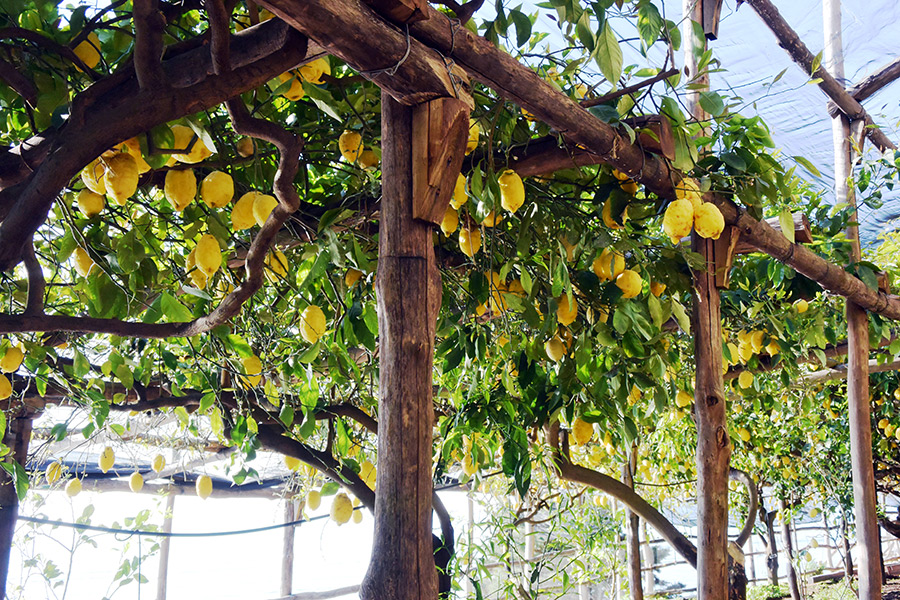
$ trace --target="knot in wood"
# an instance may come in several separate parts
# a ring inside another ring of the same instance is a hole
[[[719,448],[727,448],[729,441],[727,432],[725,428],[720,426],[716,431],[716,443]]]
[[[707,407],[712,407],[719,403],[720,399],[717,395],[713,394],[710,394],[706,396],[706,403]]]

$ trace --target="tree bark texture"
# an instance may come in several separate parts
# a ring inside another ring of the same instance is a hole
[[[640,521],[638,516],[626,506],[626,521],[627,525],[626,540],[629,587],[632,600],[643,600],[643,586],[641,568],[641,552],[639,532]],[[633,445],[628,455],[628,459],[623,467],[623,483],[634,490],[634,482],[633,477],[636,469],[637,455],[636,445]]]
[[[376,491],[374,540],[371,563],[360,590],[362,600],[437,600],[438,586],[432,543],[432,369],[436,320],[440,299],[439,275],[434,260],[431,225],[412,219],[412,136],[426,134],[412,130],[412,110],[382,92],[382,204],[377,281],[376,285],[381,359],[380,366],[378,454],[379,462]]]
[[[841,552],[844,568],[845,577],[848,582],[852,580],[854,575],[854,567],[852,557],[849,534],[849,526],[847,520],[846,514],[842,508],[840,528],[841,532],[841,542],[842,552]]]
[[[778,559],[777,540],[774,526],[775,510],[768,512],[762,507],[760,510],[760,517],[765,526],[766,532],[767,551],[766,564],[769,584],[777,586],[779,581],[778,570],[779,566]]]
[[[0,469],[0,600],[7,597],[7,588],[11,548],[18,517],[18,500],[13,481],[5,470]],[[14,460],[23,466],[25,465],[32,428],[32,416],[23,416],[14,418],[10,417],[8,421],[6,434],[3,441],[12,451]]]
[[[791,530],[791,520],[788,515],[790,510],[787,503],[782,497],[781,502],[782,535],[785,548],[785,552],[788,560],[787,571],[789,588],[792,600],[802,600],[800,591],[798,578],[795,566],[795,554]],[[862,599],[866,596],[860,596]]]

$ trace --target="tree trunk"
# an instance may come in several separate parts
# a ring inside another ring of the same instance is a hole
[[[630,591],[632,600],[643,600],[643,590],[641,572],[641,562],[639,528],[639,516],[626,507],[626,521],[627,525],[626,536],[627,562]],[[633,445],[628,454],[627,460],[623,467],[623,482],[634,490],[634,483],[633,476],[636,469],[636,445]]]
[[[844,565],[845,578],[848,582],[852,581],[854,574],[854,568],[852,558],[849,536],[849,528],[845,511],[842,506],[841,511],[841,522],[840,526],[843,552],[841,552]]]
[[[791,531],[791,521],[788,517],[789,508],[786,501],[782,498],[781,501],[781,513],[783,541],[785,545],[785,552],[788,559],[788,582],[792,600],[802,600],[798,579],[795,567],[795,556]]]
[[[156,600],[166,600],[167,596],[167,582],[169,561],[171,542],[171,537],[165,536],[160,542],[159,564],[157,578],[157,591]],[[167,495],[163,526],[162,531],[166,533],[172,533],[172,522],[174,514],[174,506],[176,494],[171,491]]]
[[[381,358],[380,372],[378,459],[375,511],[375,528],[371,562],[359,592],[362,600],[437,600],[438,588],[432,541],[432,369],[436,320],[440,299],[440,282],[434,259],[431,224],[413,219],[412,175],[413,111],[382,93],[382,199],[378,270],[376,283]]]
[[[5,470],[0,469],[0,600],[7,597],[6,593],[12,542],[18,518],[18,499],[13,481]],[[26,463],[29,442],[31,437],[32,425],[32,415],[13,418],[9,418],[3,442],[12,450],[14,460],[23,467]]]
[[[766,528],[767,547],[766,568],[767,566],[768,580],[770,585],[777,586],[779,582],[778,571],[779,565],[778,560],[777,541],[774,526],[775,511],[767,512],[764,507],[760,504],[760,517]]]

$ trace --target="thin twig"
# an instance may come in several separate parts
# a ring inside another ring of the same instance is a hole
[[[632,93],[644,87],[652,85],[660,81],[676,75],[680,69],[673,68],[662,72],[651,78],[623,88],[600,97],[596,98],[582,100],[580,103],[583,107],[587,108],[599,105]]]

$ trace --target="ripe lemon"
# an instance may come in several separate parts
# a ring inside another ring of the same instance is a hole
[[[151,467],[154,472],[159,473],[165,468],[166,462],[165,458],[161,454],[157,454],[154,458],[151,464]]]
[[[680,239],[690,234],[694,221],[694,208],[690,201],[685,199],[680,199],[670,203],[665,212],[663,220],[663,229],[666,235],[669,237],[673,244],[679,243]]]
[[[238,154],[242,157],[246,158],[251,156],[255,153],[254,140],[250,137],[242,137],[238,142],[236,146],[236,150]]]
[[[564,235],[559,238],[561,243],[566,251],[566,262],[572,262],[574,259],[574,254],[576,249],[576,245],[570,243],[567,237]]]
[[[175,125],[171,127],[174,138],[174,149],[179,150],[185,150],[189,147],[192,147],[190,151],[186,153],[180,153],[172,155],[176,161],[189,164],[195,164],[211,156],[211,152],[199,137],[195,138],[196,135],[192,128],[182,125]]]
[[[612,174],[615,179],[620,182],[626,182],[631,178],[627,174],[622,172],[617,169],[613,169]]]
[[[45,470],[45,477],[49,485],[53,485],[61,478],[62,472],[62,466],[60,462],[54,461],[47,466]]]
[[[201,499],[205,499],[209,497],[213,490],[213,484],[211,479],[209,476],[204,474],[199,476],[195,485],[196,493]]]
[[[90,218],[100,213],[105,206],[105,200],[104,196],[89,189],[80,190],[76,197],[76,202],[79,209],[86,217]]]
[[[363,275],[362,271],[354,268],[350,268],[346,272],[344,280],[346,287],[349,289],[355,286],[357,282],[361,279]]]
[[[585,421],[580,418],[576,418],[573,423],[571,431],[571,437],[576,445],[583,445],[588,443],[592,438],[594,433],[594,429],[592,424]]]
[[[634,195],[638,191],[639,187],[638,183],[634,181],[629,180],[620,183],[620,188],[624,191],[630,195]]]
[[[93,260],[87,252],[87,251],[80,247],[77,246],[73,254],[75,262],[75,269],[79,276],[83,277],[87,277],[95,264]]]
[[[478,464],[474,460],[472,453],[468,449],[463,457],[462,468],[463,472],[468,476],[473,476],[478,470]]]
[[[65,491],[68,497],[73,497],[79,494],[82,490],[82,483],[80,479],[74,478],[68,482],[65,488]]]
[[[754,353],[758,353],[762,350],[763,346],[763,341],[765,332],[761,330],[756,330],[749,334],[750,343],[752,347]]]
[[[481,235],[481,231],[478,229],[472,229],[464,228],[460,230],[459,237],[459,245],[462,252],[467,256],[471,258],[480,250],[482,244]]]
[[[523,181],[519,175],[513,171],[508,169],[501,174],[498,179],[501,195],[501,206],[510,213],[514,213],[524,204],[525,193]]]
[[[230,203],[234,195],[234,185],[232,177],[227,173],[220,171],[213,171],[202,180],[200,188],[201,199],[211,208],[222,208]]]
[[[643,281],[639,274],[634,270],[626,269],[616,278],[615,283],[617,287],[621,290],[624,298],[628,299],[633,298],[640,294],[642,290]]]
[[[327,328],[327,323],[325,315],[321,308],[315,305],[310,305],[305,309],[301,315],[299,327],[301,335],[306,341],[312,344],[316,343],[320,337],[324,334]]]
[[[322,57],[299,67],[299,73],[302,78],[307,81],[314,84],[323,84],[322,75],[331,75],[330,65],[327,59]]]
[[[252,209],[253,216],[257,225],[262,226],[265,222],[278,202],[273,196],[264,194],[257,194],[254,199]]]
[[[458,227],[459,223],[458,212],[452,206],[448,206],[440,224],[440,227],[445,236],[450,236]]]
[[[199,240],[195,249],[195,259],[197,268],[201,270],[208,278],[216,273],[220,267],[222,262],[222,255],[219,243],[215,237],[209,234],[204,234]]]
[[[113,449],[107,445],[102,451],[98,459],[98,465],[103,473],[107,473],[115,464],[115,455]]]
[[[106,160],[106,170],[104,174],[104,184],[108,195],[120,205],[124,205],[127,200],[136,192],[139,179],[139,175],[134,157],[127,153],[118,153]]]
[[[245,375],[241,377],[242,381],[249,387],[255,387],[261,382],[262,365],[261,360],[256,355],[252,355],[241,360],[243,371]]]
[[[183,169],[181,170],[170,170],[166,173],[164,188],[164,195],[171,205],[179,212],[183,211],[195,198],[197,191],[197,186],[196,177],[192,169]]]
[[[698,208],[702,202],[702,196],[699,183],[696,179],[685,177],[675,187],[676,200],[687,200],[691,203],[693,208]]]
[[[740,360],[745,363],[749,361],[752,357],[754,353],[753,346],[748,342],[746,343],[740,343],[738,346],[738,352]]]
[[[151,170],[151,166],[147,163],[142,154],[140,146],[140,141],[136,136],[123,142],[122,148],[135,159],[138,169],[139,174],[143,174]]]
[[[352,520],[354,524],[358,524],[362,522],[363,520],[363,511],[361,510],[354,510],[352,516]]]
[[[718,207],[711,203],[705,201],[694,213],[694,229],[700,237],[714,239],[718,239],[723,231],[725,226],[724,218]]]
[[[663,283],[656,281],[652,281],[650,284],[650,291],[654,296],[659,297],[664,293],[667,286]]]
[[[234,205],[231,213],[232,227],[234,231],[239,231],[248,229],[254,226],[256,223],[253,212],[254,200],[260,193],[256,191],[250,191],[243,195]]]
[[[104,164],[99,159],[95,159],[82,170],[80,175],[83,182],[87,188],[95,193],[103,195],[107,193],[104,181],[104,176],[106,168]]]
[[[5,373],[13,373],[18,370],[22,363],[24,358],[24,353],[22,349],[16,346],[10,346],[0,360],[0,369]]]
[[[495,211],[491,210],[482,219],[481,223],[484,227],[491,228],[493,227],[502,220],[502,217],[497,215]],[[479,210],[483,213],[483,204],[479,202]]]
[[[349,497],[345,493],[341,492],[335,496],[331,504],[330,513],[331,518],[339,525],[345,524],[351,519],[353,511],[352,503]]]
[[[321,503],[321,495],[320,491],[316,490],[311,490],[308,494],[306,500],[306,505],[309,509],[314,511],[318,509]]]
[[[753,383],[754,377],[752,373],[748,371],[742,371],[739,376],[738,379],[739,386],[743,389],[750,388]]]
[[[592,264],[592,268],[596,276],[602,281],[615,280],[625,269],[625,260],[623,255],[605,248],[599,256],[595,258]]]
[[[809,306],[807,301],[803,299],[798,299],[800,300],[795,301],[793,305],[795,310],[798,314],[802,314],[807,311]]]
[[[359,477],[371,488],[375,487],[377,472],[375,466],[370,461],[366,460],[360,466]]]
[[[265,273],[266,277],[269,281],[274,283],[281,279],[284,279],[287,273],[288,263],[287,259],[284,253],[279,250],[274,250],[267,255],[265,262]]]
[[[454,209],[458,210],[467,202],[468,198],[466,191],[466,178],[461,174],[459,174],[455,184],[453,195],[450,204]]]
[[[547,356],[551,361],[558,362],[565,354],[565,344],[559,336],[555,336],[545,342],[544,349]]]
[[[296,102],[302,99],[305,95],[302,83],[302,79],[293,75],[292,73],[286,72],[278,76],[278,79],[283,83],[290,81],[290,85],[287,89],[280,94],[292,102]]]
[[[352,163],[356,162],[362,149],[362,136],[357,132],[346,130],[340,136],[338,142],[340,152],[342,156],[347,162]]]
[[[135,472],[130,475],[129,481],[129,487],[131,491],[135,493],[140,492],[143,487],[144,483],[144,478],[139,472]]]
[[[684,408],[691,405],[693,401],[693,397],[689,394],[683,390],[679,390],[676,395],[675,401],[676,405],[680,408]]]
[[[284,460],[285,465],[289,470],[294,471],[298,470],[300,464],[300,460],[296,457],[285,455]]]
[[[766,351],[770,356],[774,356],[780,352],[780,345],[776,339],[772,339],[766,347]]]
[[[557,298],[557,317],[558,323],[564,326],[567,326],[574,322],[578,314],[578,304],[574,297],[570,299],[568,295],[564,294]]]
[[[203,271],[196,267],[196,246],[190,252],[186,260],[186,271],[194,286],[199,289],[205,289],[209,278]]]
[[[726,345],[729,351],[731,357],[727,364],[734,365],[739,362],[740,356],[739,350],[738,346],[731,342],[728,342]]]
[[[627,220],[628,217],[627,212],[627,207],[622,211],[621,218],[622,224],[619,224],[613,217],[611,212],[612,208],[611,200],[608,199],[604,204],[602,211],[602,218],[605,224],[609,229],[616,230],[622,229],[624,224]]]
[[[745,428],[741,428],[738,432],[739,438],[745,442],[749,442],[751,438],[751,433]]]
[[[477,147],[480,135],[480,129],[476,121],[470,118],[469,123],[469,132],[465,154],[468,155]]]
[[[81,41],[73,50],[75,54],[88,68],[93,69],[99,64],[101,57],[100,50],[100,42],[96,33],[92,32],[88,34],[85,40]]]
[[[364,149],[360,155],[357,162],[360,167],[364,169],[373,169],[379,165],[380,160],[377,154],[371,149]]]

